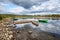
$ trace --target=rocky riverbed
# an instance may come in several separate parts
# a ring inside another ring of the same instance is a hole
[[[53,35],[48,33],[41,30],[39,30],[41,29],[37,27],[35,28],[31,27],[33,26],[27,25],[22,26],[24,27],[18,28],[14,28],[16,27],[12,25],[10,26],[9,27],[10,23],[8,20],[8,22],[4,21],[6,22],[1,22],[0,25],[0,40],[60,40],[60,38],[56,37]],[[5,25],[2,24],[5,23]],[[9,25],[6,24],[7,22],[8,24]],[[6,25],[7,25],[7,26],[6,27]]]

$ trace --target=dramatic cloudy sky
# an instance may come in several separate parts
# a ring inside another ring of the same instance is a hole
[[[31,14],[32,15],[37,14],[35,15],[40,14],[60,14],[60,0],[0,0],[0,14],[4,13],[3,14],[5,13],[10,14],[8,13],[13,14],[11,13],[16,14]]]

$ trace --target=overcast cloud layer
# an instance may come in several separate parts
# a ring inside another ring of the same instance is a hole
[[[47,14],[52,13],[56,13],[60,14],[60,0],[0,0],[0,13],[4,12],[2,13],[7,12],[16,13],[20,14],[20,13],[24,14],[28,13],[26,14],[31,14],[36,13],[34,14],[38,13],[36,14],[45,13],[49,13]]]
[[[23,7],[27,9],[28,9],[33,6],[36,5],[41,5],[41,3],[48,1],[50,0],[11,0],[11,2],[15,4]]]

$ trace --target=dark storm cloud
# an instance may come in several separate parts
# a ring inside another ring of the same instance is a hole
[[[50,0],[11,0],[11,2],[15,4],[23,7],[27,9],[31,8],[33,5],[41,5],[41,3],[48,1]]]

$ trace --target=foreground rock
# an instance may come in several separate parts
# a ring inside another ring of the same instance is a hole
[[[60,38],[55,37],[50,34],[47,33],[40,30],[40,28],[33,28],[29,25],[25,25],[24,27],[20,28],[18,28],[14,31],[12,40],[60,40]]]
[[[13,30],[14,28],[11,24],[10,26],[11,22],[10,20],[2,20],[0,24],[0,40],[11,40],[11,39],[13,36]]]

